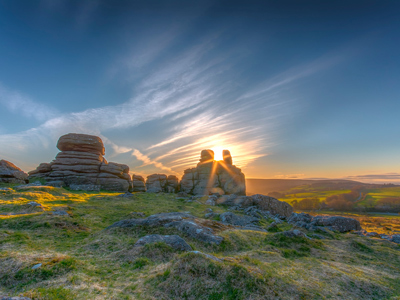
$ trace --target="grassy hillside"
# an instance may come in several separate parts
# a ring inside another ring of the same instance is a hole
[[[397,299],[400,295],[400,246],[384,240],[362,237],[353,234],[319,233],[324,239],[289,238],[270,232],[263,232],[220,227],[216,233],[225,239],[219,246],[204,244],[170,228],[119,228],[106,231],[106,227],[119,220],[138,217],[134,212],[143,212],[147,216],[160,212],[187,211],[198,217],[204,217],[204,211],[211,206],[204,205],[205,199],[189,203],[173,194],[157,194],[137,193],[130,198],[118,197],[118,193],[73,192],[65,189],[48,187],[6,191],[0,192],[0,295],[24,295],[34,299],[251,299]],[[194,249],[217,257],[220,261],[208,258],[201,254],[175,251],[165,244],[157,243],[138,248],[133,246],[139,238],[150,233],[177,234],[184,238]],[[33,200],[43,205],[43,209],[33,208],[27,204]],[[285,223],[278,225],[278,231],[288,230],[292,226]],[[70,216],[59,216],[51,213],[56,210],[65,211]],[[225,207],[211,207],[216,212],[225,212]],[[31,269],[41,262],[41,267]],[[311,232],[304,231],[311,236]]]

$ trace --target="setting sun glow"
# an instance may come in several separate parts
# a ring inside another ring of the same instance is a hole
[[[223,160],[223,156],[222,151],[223,153],[223,148],[221,147],[214,147],[210,149],[214,151],[214,160],[219,161],[219,160]]]

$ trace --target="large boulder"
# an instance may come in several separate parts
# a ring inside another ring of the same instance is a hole
[[[178,178],[174,175],[170,175],[168,176],[164,174],[153,174],[148,176],[147,177],[146,184],[146,188],[147,192],[156,193],[162,192],[169,193],[173,193],[178,191],[178,184],[179,186]]]
[[[187,193],[207,195],[213,193],[218,193],[242,195],[246,195],[245,177],[241,170],[232,164],[232,158],[228,150],[224,150],[223,154],[225,156],[223,161],[214,161],[214,152],[211,150],[202,150],[200,161],[195,168],[186,169],[180,183],[180,190]]]
[[[8,161],[4,160],[0,160],[0,183],[27,183],[28,181],[28,175],[19,168],[12,163]]]
[[[105,155],[105,149],[102,141],[99,137],[91,135],[83,134],[70,133],[60,137],[57,144],[57,148],[61,151],[75,151],[92,153],[100,155]]]
[[[342,232],[355,231],[361,230],[361,226],[359,221],[355,219],[346,217],[338,216],[312,216],[308,214],[304,213],[293,213],[288,219],[288,223],[297,226],[295,227],[305,228],[309,230],[315,230],[320,229],[326,227],[331,230]]]
[[[324,226],[337,231],[341,232],[356,231],[361,230],[361,226],[359,221],[355,219],[339,216],[316,216],[312,219],[311,224],[315,226]]]
[[[42,163],[34,170],[29,173],[29,180],[34,181],[40,178],[45,180],[49,186],[55,184],[68,187],[74,190],[86,190],[97,191],[101,189],[111,191],[127,191],[131,189],[131,178],[129,174],[129,166],[108,161],[102,156],[105,152],[104,146],[102,140],[98,137],[90,135],[70,133],[61,137],[56,145],[61,151],[51,163]]]

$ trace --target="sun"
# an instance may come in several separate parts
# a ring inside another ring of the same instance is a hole
[[[223,160],[223,148],[221,147],[214,147],[210,149],[214,151],[214,160],[219,161],[219,160]]]

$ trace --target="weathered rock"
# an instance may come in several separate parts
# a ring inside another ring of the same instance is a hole
[[[306,234],[299,230],[296,229],[294,230],[285,231],[279,234],[282,234],[288,237],[302,237],[306,238],[310,239],[309,238]]]
[[[180,231],[185,233],[194,239],[202,241],[207,243],[211,243],[220,244],[223,240],[223,238],[214,234],[212,229],[198,224],[192,220],[183,220],[179,221],[174,221],[163,226],[168,227],[172,227]]]
[[[0,183],[27,183],[28,181],[28,175],[19,168],[10,162],[5,160],[0,160]]]
[[[179,236],[177,235],[165,235],[151,234],[153,235],[148,235],[141,238],[136,242],[134,246],[143,246],[147,244],[161,242],[163,242],[172,247],[173,249],[183,251],[191,251],[192,247],[186,243],[186,241]]]
[[[253,217],[247,216],[240,216],[235,214],[231,212],[227,212],[220,214],[220,219],[223,223],[232,225],[241,226],[255,225],[258,223],[258,219]]]
[[[126,192],[126,193],[118,195],[117,197],[119,197],[130,198],[134,196],[135,195],[129,192]]]
[[[107,229],[119,227],[122,228],[128,228],[140,226],[153,227],[162,226],[167,227],[172,227],[182,232],[195,239],[205,242],[220,244],[223,240],[223,238],[214,234],[212,229],[205,226],[201,224],[196,223],[197,218],[187,213],[173,212],[171,213],[164,213],[156,214],[144,219],[130,219],[119,221],[111,225]]]
[[[65,135],[61,136],[57,144],[57,148],[62,151],[76,151],[92,153],[102,155],[106,154],[102,140],[99,137],[85,134],[70,133]]]
[[[146,191],[150,193],[161,193],[159,192],[172,193],[177,192],[179,183],[177,177],[173,175],[168,176],[164,174],[154,174],[147,176],[146,185]]]
[[[132,175],[132,192],[145,192],[146,190],[145,181],[143,177],[139,175]]]
[[[229,150],[223,150],[223,159],[226,164],[231,165],[232,165],[232,157]]]
[[[129,173],[129,167],[125,165],[111,162],[109,163],[103,158],[104,148],[102,141],[99,137],[82,134],[68,134],[60,137],[57,146],[62,152],[58,153],[55,160],[48,164],[44,163],[40,164],[34,171],[29,172],[29,180],[44,179],[48,185],[64,187],[65,186],[75,190],[80,190],[99,191],[100,189],[112,191],[128,191],[131,187],[131,179]]]
[[[257,194],[250,197],[253,198],[253,205],[257,206],[260,209],[265,211],[269,211],[270,213],[274,215],[278,214],[279,216],[288,218],[292,214],[293,210],[292,206],[286,202],[280,201],[272,197],[267,196],[259,194]]]
[[[400,235],[396,234],[398,235],[391,235],[393,236],[389,239],[390,241],[395,243],[400,244]]]
[[[192,194],[208,195],[213,193],[245,195],[246,191],[245,184],[245,178],[240,169],[224,161],[214,161],[214,153],[210,150],[203,150],[201,153],[201,157],[197,167],[185,170],[180,185],[181,191]]]
[[[204,256],[209,259],[219,262],[222,262],[223,260],[216,257],[212,255],[198,251],[190,251],[193,253],[198,254]]]
[[[65,211],[61,210],[57,210],[52,212],[53,215],[62,216],[69,216],[69,214]]]
[[[343,233],[344,232],[352,231],[352,230],[356,231],[361,230],[361,226],[359,221],[355,219],[351,218],[344,217],[338,216],[316,216],[311,220],[311,225],[318,226],[324,226],[329,228]]]
[[[370,237],[380,237],[380,235],[376,232],[369,232],[365,234],[367,235],[365,236]]]
[[[214,151],[210,149],[206,149],[201,151],[201,155],[200,162],[209,162],[214,160]]]

